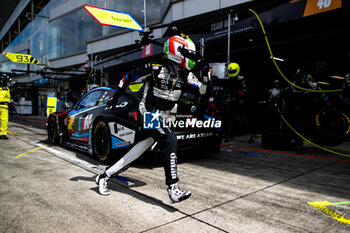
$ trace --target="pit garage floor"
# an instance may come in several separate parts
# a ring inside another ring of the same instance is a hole
[[[12,119],[9,124],[9,140],[0,140],[0,232],[233,232],[350,232],[350,157],[334,155],[306,144],[303,155],[297,154],[293,151],[274,151],[261,148],[260,138],[253,144],[247,144],[248,135],[237,137],[231,142],[223,145],[221,154],[198,154],[194,151],[179,153],[178,172],[181,180],[179,184],[182,189],[193,191],[189,200],[179,203],[171,204],[167,195],[162,166],[155,163],[155,158],[151,155],[143,156],[127,170],[109,182],[110,196],[100,196],[94,180],[97,173],[109,164],[102,164],[86,154],[65,147],[48,145],[46,141],[47,135],[41,119]],[[338,147],[345,154],[350,154],[350,143],[346,142]]]

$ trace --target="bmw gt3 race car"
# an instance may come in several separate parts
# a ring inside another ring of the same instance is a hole
[[[130,85],[127,91],[119,98],[115,109],[107,108],[107,100],[114,94],[115,89],[111,87],[100,87],[92,90],[86,94],[70,109],[64,112],[56,112],[49,115],[47,123],[48,141],[53,144],[61,144],[81,150],[95,156],[101,161],[105,161],[116,156],[121,157],[135,143],[143,139],[145,136],[142,129],[143,125],[143,118],[138,110],[138,104],[140,99],[137,93],[140,87]],[[178,103],[173,110],[170,117],[175,124],[168,124],[177,136],[179,149],[199,148],[202,152],[209,149],[214,152],[219,152],[221,139],[220,128],[211,127],[215,122],[215,106],[204,103],[199,103],[193,95],[186,93],[180,98]],[[198,120],[202,120],[202,124],[196,124]],[[157,150],[156,145],[151,147],[153,150]]]

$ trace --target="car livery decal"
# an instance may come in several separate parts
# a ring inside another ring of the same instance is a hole
[[[111,139],[112,143],[112,149],[114,149],[124,147],[130,146],[131,144],[125,141],[119,139],[113,136],[111,136],[112,140]]]
[[[88,116],[84,117],[80,117],[79,120],[78,127],[79,131],[84,130],[89,130],[91,128],[92,118],[93,114],[89,114]]]
[[[69,136],[71,136],[71,138],[79,141],[87,142],[88,140],[88,133],[85,134],[73,133]]]
[[[112,149],[128,146],[134,143],[135,137],[135,131],[129,128],[119,124],[115,122],[109,122],[108,124],[111,134]]]
[[[178,141],[179,140],[192,139],[201,138],[205,138],[214,136],[213,132],[203,132],[201,133],[194,133],[184,134],[176,135]]]
[[[88,150],[88,147],[83,145],[76,144],[71,142],[65,141],[64,144],[74,148],[86,151]]]
[[[89,130],[91,126],[93,114],[90,114],[85,117],[80,117],[79,116],[85,112],[94,110],[95,109],[102,107],[100,106],[94,106],[96,107],[89,108],[85,108],[77,110],[72,111],[67,114],[67,118],[65,118],[64,123],[67,127],[68,135],[69,139],[78,140],[78,141],[87,142],[89,134],[87,133],[80,134],[79,132],[73,132],[76,130],[81,131],[85,130]],[[79,117],[78,124],[73,127],[73,121],[74,123],[76,117]]]

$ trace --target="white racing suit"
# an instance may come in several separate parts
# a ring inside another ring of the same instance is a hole
[[[145,83],[143,97],[139,105],[139,110],[142,115],[145,111],[152,112],[158,111],[162,113],[162,118],[167,117],[167,115],[179,99],[183,89],[186,87],[194,87],[199,90],[199,94],[206,94],[206,88],[207,74],[203,79],[204,81],[200,82],[195,74],[197,70],[189,71],[181,67],[177,64],[167,60],[161,60],[163,61],[146,64],[142,67],[137,68],[129,72],[120,82],[116,94],[108,102],[108,106],[115,106],[118,98],[131,82],[143,80]],[[151,137],[139,142],[125,155],[115,164],[106,171],[107,176],[110,177],[119,172],[125,167],[140,156],[156,141],[161,151],[162,155],[167,185],[175,184],[179,180],[177,172],[177,139],[175,133],[168,128],[163,127],[161,123],[161,128],[157,129],[144,129],[144,132]]]

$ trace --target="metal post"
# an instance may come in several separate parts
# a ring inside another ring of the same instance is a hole
[[[146,0],[144,0],[144,27],[146,30],[147,26],[147,18],[146,20],[147,16],[146,13],[147,15],[146,8]]]
[[[206,39],[202,38],[200,40],[200,55],[202,59],[204,58],[205,46],[205,40]],[[202,69],[200,69],[200,77],[203,77]]]
[[[94,68],[97,63],[97,58],[100,58],[100,63],[102,60],[102,59],[100,55],[96,55],[94,58],[94,63],[93,61],[94,64],[93,66]],[[96,84],[96,75],[92,75],[94,76],[94,80],[93,84]],[[95,73],[95,69],[93,72]]]
[[[101,73],[101,87],[104,83],[105,86],[105,80],[103,70],[103,66],[102,66],[100,71]]]
[[[230,27],[231,21],[231,14],[228,14],[228,43],[227,47],[228,45],[227,56],[227,64],[231,63],[230,62],[230,39],[231,25]]]
[[[33,21],[34,17],[34,5],[33,0],[31,0],[31,21]]]
[[[18,17],[18,35],[19,35],[21,30],[20,23],[20,19]]]
[[[201,38],[200,41],[200,55],[203,59],[204,56],[205,48],[205,42],[204,38]]]

